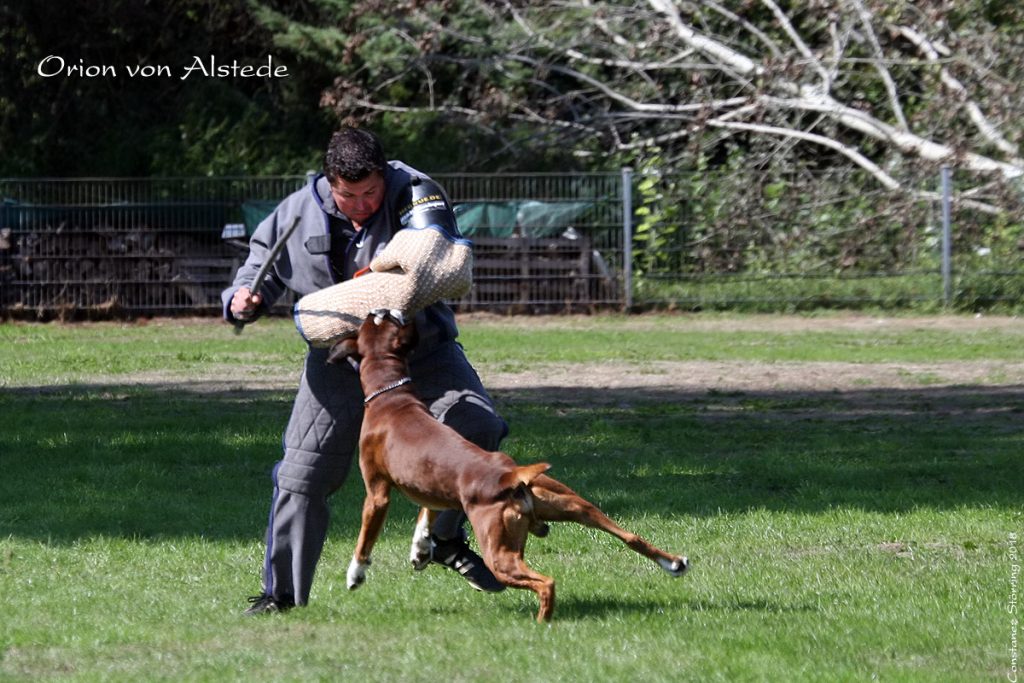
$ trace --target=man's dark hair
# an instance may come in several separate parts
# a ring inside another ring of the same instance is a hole
[[[386,167],[386,160],[380,140],[369,130],[350,127],[344,127],[332,135],[324,159],[324,171],[329,182],[333,183],[339,179],[349,182],[360,182],[375,172],[383,173]]]

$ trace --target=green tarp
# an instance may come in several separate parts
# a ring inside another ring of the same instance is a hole
[[[529,200],[525,201],[490,202],[466,202],[458,204],[454,208],[460,230],[465,236],[510,237],[515,236],[536,237],[551,237],[561,235],[568,228],[578,224],[581,217],[593,206],[593,202],[547,202]]]
[[[466,202],[457,204],[454,208],[460,230],[464,236],[499,237],[524,236],[529,237],[552,237],[561,235],[570,227],[579,224],[579,219],[593,206],[593,202],[584,201],[548,202],[528,200],[522,201],[488,202]],[[242,203],[242,211],[247,232],[250,237],[258,225],[277,205],[277,201],[261,201],[253,200]]]

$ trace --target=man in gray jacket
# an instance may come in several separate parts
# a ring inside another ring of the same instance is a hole
[[[309,186],[290,195],[258,226],[250,241],[250,254],[223,295],[225,319],[238,325],[253,322],[289,289],[302,296],[349,279],[365,268],[402,226],[400,211],[408,207],[413,185],[434,182],[400,161],[387,162],[378,139],[366,129],[344,128],[332,136],[325,156],[324,173],[313,179]],[[362,418],[363,398],[357,372],[345,364],[326,364],[328,349],[310,348],[284,437],[284,456],[272,472],[274,488],[267,534],[262,593],[252,599],[247,614],[277,612],[308,602],[315,569],[321,554],[329,521],[328,497],[344,483],[357,445]],[[435,417],[484,449],[495,451],[508,429],[456,340],[458,332],[452,311],[440,301],[415,315],[420,341],[410,358],[410,372],[418,394]],[[465,517],[460,511],[443,512],[432,530],[433,561],[458,571],[477,590],[496,592],[504,589],[466,542]],[[250,289],[256,274],[279,238],[296,219],[300,220],[258,292]],[[434,225],[457,237],[459,228],[447,202],[443,212],[430,215]]]

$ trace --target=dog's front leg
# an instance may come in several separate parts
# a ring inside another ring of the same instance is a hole
[[[364,480],[367,492],[364,502],[361,528],[354,554],[347,571],[347,586],[351,591],[357,588],[365,582],[367,569],[371,563],[371,552],[383,526],[390,500],[390,485],[383,479],[370,481]]]

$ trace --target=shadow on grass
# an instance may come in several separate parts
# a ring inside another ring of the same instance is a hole
[[[844,506],[891,513],[925,507],[943,510],[966,506],[1019,507],[1024,504],[1024,477],[1019,458],[1024,449],[1024,386],[818,392],[773,391],[736,393],[641,390],[530,389],[496,392],[499,405],[514,429],[505,449],[521,461],[547,460],[555,466],[551,473],[615,516],[701,516],[758,509],[816,512]],[[269,472],[280,453],[280,435],[290,410],[291,391],[227,391],[213,387],[86,385],[56,388],[0,390],[4,426],[0,435],[0,538],[10,536],[62,543],[98,535],[140,538],[187,536],[249,540],[261,538],[270,494]],[[357,532],[362,487],[357,467],[334,499],[333,535],[350,538]],[[601,610],[601,605],[568,604],[568,613]],[[396,513],[408,505],[396,497]]]
[[[661,610],[675,610],[684,607],[693,612],[720,612],[778,614],[820,612],[819,606],[808,604],[787,604],[781,601],[736,599],[719,601],[681,598],[677,599],[646,598],[611,594],[606,596],[573,596],[571,587],[564,587],[556,598],[554,621],[590,621],[596,618],[613,618],[635,614],[656,614]],[[510,612],[523,613],[524,607],[507,608]],[[532,615],[536,615],[536,603],[528,603]]]

